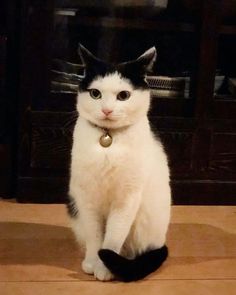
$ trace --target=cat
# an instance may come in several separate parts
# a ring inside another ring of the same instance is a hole
[[[170,218],[171,200],[168,160],[160,140],[154,136],[151,130],[147,115],[150,107],[150,92],[145,77],[152,67],[156,59],[156,48],[152,47],[139,57],[134,60],[114,65],[105,62],[96,57],[83,46],[79,44],[79,53],[86,70],[85,78],[81,81],[78,92],[77,109],[79,116],[75,125],[71,158],[71,173],[69,189],[69,200],[68,207],[71,218],[72,228],[79,243],[85,247],[85,257],[82,263],[82,268],[85,273],[94,275],[96,279],[103,281],[111,280],[115,278],[124,281],[135,281],[143,278],[160,267],[168,255],[168,249],[165,243]]]

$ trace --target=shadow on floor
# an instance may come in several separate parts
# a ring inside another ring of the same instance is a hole
[[[67,269],[77,273],[83,255],[76,243],[73,235],[71,231],[68,227],[40,224],[12,222],[0,222],[0,265],[23,265],[27,264],[32,265],[49,265]],[[168,246],[170,250],[170,263],[181,264],[181,257],[191,257],[194,259],[185,259],[183,262],[191,264],[203,261],[228,257],[236,256],[236,235],[227,232],[219,228],[210,225],[202,224],[171,224],[168,236]],[[197,261],[195,258],[199,258]]]
[[[68,227],[52,225],[31,223],[9,222],[0,222],[0,265],[12,264],[13,265],[22,265],[26,264],[33,265],[49,265],[74,271],[77,271],[80,266],[78,261],[80,261],[83,254],[82,253],[77,245],[72,232]]]

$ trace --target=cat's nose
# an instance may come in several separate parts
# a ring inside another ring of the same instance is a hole
[[[107,109],[102,109],[102,112],[107,116],[113,112],[113,110]]]

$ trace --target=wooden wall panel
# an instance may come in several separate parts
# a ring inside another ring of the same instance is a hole
[[[166,151],[169,159],[169,163],[171,171],[172,177],[177,178],[188,178],[191,167],[191,156],[192,144],[193,134],[189,132],[175,131],[170,132],[169,130],[165,132],[161,132],[159,133]]]
[[[218,133],[213,133],[211,143],[211,152],[209,162],[209,172],[212,178],[218,178],[226,180],[236,180],[236,133],[224,133],[216,132]]]
[[[31,135],[31,144],[30,167],[34,169],[63,169],[68,170],[70,162],[70,153],[72,145],[72,137],[74,125],[76,121],[77,116],[77,112],[32,112],[31,119],[32,128]]]
[[[34,127],[32,130],[32,135],[31,158],[30,165],[32,168],[61,169],[67,167],[69,163],[70,159],[70,152],[72,144],[72,130],[63,128],[41,127]]]

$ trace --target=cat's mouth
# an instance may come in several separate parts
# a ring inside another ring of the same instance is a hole
[[[110,117],[106,117],[101,120],[106,121],[113,121],[115,120]]]
[[[104,116],[99,119],[106,122],[107,120],[107,122],[110,121],[116,121],[116,120],[114,116]]]
[[[120,119],[120,118],[113,116],[104,116],[106,117],[102,117],[98,118],[96,125],[97,123],[97,125],[102,127],[105,128],[118,128],[122,126],[123,125],[121,120]]]

